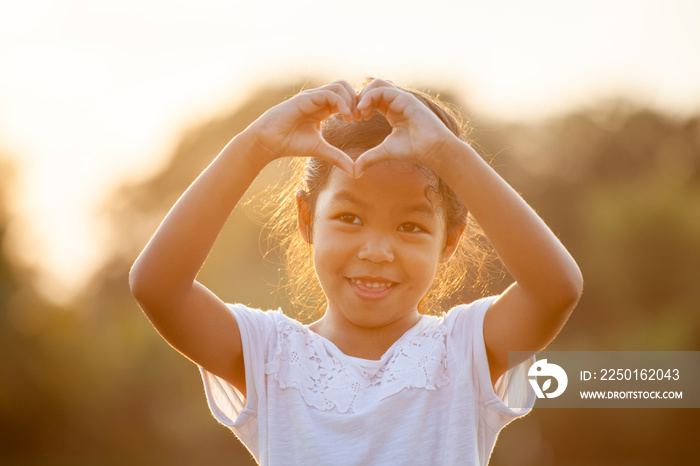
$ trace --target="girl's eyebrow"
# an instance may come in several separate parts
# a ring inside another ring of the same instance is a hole
[[[354,204],[360,207],[365,207],[368,205],[356,197],[348,190],[341,190],[334,194],[332,201],[335,202],[339,202],[346,201]]]
[[[435,208],[426,201],[406,206],[403,206],[399,209],[401,213],[417,213],[427,217],[433,217],[436,213]],[[334,203],[346,201],[356,205],[361,208],[369,208],[371,205],[359,199],[351,192],[347,190],[340,190],[333,196],[332,201]]]
[[[423,202],[418,204],[412,205],[406,208],[401,210],[407,213],[417,213],[427,217],[432,217],[436,215],[436,211],[431,205],[426,202]]]

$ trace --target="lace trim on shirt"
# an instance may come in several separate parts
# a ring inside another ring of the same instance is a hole
[[[336,410],[341,413],[352,412],[362,403],[367,404],[393,395],[405,389],[421,388],[434,390],[448,384],[446,348],[446,330],[438,321],[423,331],[405,337],[399,341],[387,363],[371,371],[353,362],[342,362],[327,350],[321,337],[295,321],[281,320],[277,322],[278,344],[276,353],[271,361],[265,365],[265,373],[273,377],[283,389],[291,387],[297,389],[307,405],[323,411]]]

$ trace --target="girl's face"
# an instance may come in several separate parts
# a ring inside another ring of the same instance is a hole
[[[417,306],[432,284],[439,263],[448,259],[456,246],[460,234],[447,234],[444,217],[437,194],[425,188],[435,182],[413,166],[398,162],[384,162],[371,167],[358,179],[350,178],[340,170],[334,169],[327,185],[318,195],[311,227],[315,270],[328,301],[327,313],[358,326],[375,328],[403,322],[414,322],[418,316]],[[304,235],[304,220],[300,224]],[[301,208],[300,219],[305,218]]]

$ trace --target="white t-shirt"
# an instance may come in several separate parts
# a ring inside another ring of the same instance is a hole
[[[247,399],[233,386],[202,368],[202,374],[209,406],[216,419],[230,428],[262,465],[486,465],[499,432],[510,421],[527,413],[534,403],[534,396],[528,388],[527,369],[534,361],[534,357],[507,372],[496,383],[496,392],[491,384],[483,336],[483,318],[495,296],[456,307],[441,317],[425,316],[389,348],[380,360],[365,360],[344,355],[333,343],[278,311],[263,312],[240,305],[230,305],[240,329],[245,362]],[[510,409],[507,404],[524,408]]]

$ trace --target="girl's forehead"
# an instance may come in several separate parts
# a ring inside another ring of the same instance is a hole
[[[434,210],[437,206],[439,198],[437,191],[438,182],[436,176],[427,170],[413,164],[392,161],[379,163],[368,168],[360,178],[351,178],[340,170],[334,169],[331,174],[323,193],[331,200],[338,197],[345,198],[349,197],[367,202],[382,203],[389,202],[395,204],[424,202],[430,205]]]

